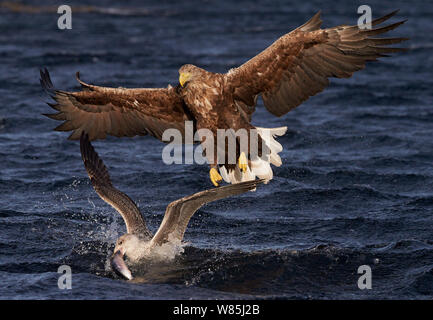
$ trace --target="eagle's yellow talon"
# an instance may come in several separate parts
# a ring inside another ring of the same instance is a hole
[[[248,164],[247,159],[244,152],[242,152],[238,160],[238,165],[242,172],[246,172],[248,167]]]
[[[217,187],[219,186],[218,181],[222,181],[222,177],[221,176],[217,171],[215,168],[211,168],[210,173],[209,171],[210,177],[210,178],[213,184]]]

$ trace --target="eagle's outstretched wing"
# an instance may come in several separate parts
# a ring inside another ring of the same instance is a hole
[[[255,105],[257,96],[261,93],[266,109],[276,116],[282,116],[312,96],[322,91],[329,83],[329,77],[345,78],[350,77],[356,71],[363,69],[367,61],[373,61],[389,53],[406,50],[402,48],[392,48],[383,46],[401,42],[408,38],[375,38],[374,36],[390,31],[406,21],[402,21],[378,28],[361,30],[358,26],[352,26],[344,25],[326,29],[320,29],[321,21],[319,12],[306,23],[289,33],[281,37],[265,50],[239,67],[231,70],[226,74],[227,82],[234,93],[234,100],[246,112],[251,116]],[[372,21],[374,27],[394,16],[397,10],[385,16]]]
[[[51,107],[60,112],[53,114],[44,114],[52,119],[65,121],[54,130],[63,131],[73,131],[68,139],[79,139],[82,132],[86,132],[91,140],[104,139],[107,134],[119,137],[126,136],[130,137],[149,134],[161,140],[164,129],[174,128],[184,132],[185,120],[193,120],[185,106],[182,98],[177,93],[174,87],[151,89],[144,88],[132,89],[101,87],[87,84],[80,80],[77,72],[77,79],[83,87],[83,91],[75,92],[68,92],[55,89],[51,81],[48,70],[41,70],[41,85],[55,100],[54,104],[48,103]]]

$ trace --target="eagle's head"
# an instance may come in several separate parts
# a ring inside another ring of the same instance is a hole
[[[196,80],[194,79],[199,79],[201,75],[202,75],[207,72],[205,70],[191,64],[187,64],[182,66],[179,70],[179,82],[182,87],[184,87],[187,83]]]

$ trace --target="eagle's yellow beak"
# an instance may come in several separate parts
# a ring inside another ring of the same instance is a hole
[[[189,73],[180,73],[179,80],[180,85],[183,87],[186,82],[191,78],[191,74]]]

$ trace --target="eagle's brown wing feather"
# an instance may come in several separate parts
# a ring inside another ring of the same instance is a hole
[[[404,38],[371,38],[373,36],[387,32],[401,25],[404,21],[391,24],[387,26],[369,30],[362,30],[355,26],[344,25],[326,29],[321,29],[320,11],[306,23],[293,31],[281,37],[265,50],[239,67],[231,70],[226,74],[227,82],[231,86],[235,102],[244,110],[251,115],[254,110],[257,95],[261,94],[266,108],[273,114],[277,116],[282,116],[312,96],[322,91],[329,83],[329,77],[345,78],[350,77],[356,71],[363,69],[367,61],[373,61],[387,53],[402,51],[404,48],[387,48],[382,46],[397,43],[408,39]],[[372,26],[377,25],[387,20],[394,15],[397,10],[385,16],[372,21]]]
[[[53,114],[44,114],[52,119],[65,122],[54,129],[60,131],[73,131],[68,139],[79,139],[82,132],[86,132],[91,140],[104,139],[107,134],[119,137],[126,136],[130,137],[149,134],[161,140],[164,129],[174,128],[184,132],[184,120],[194,120],[186,110],[183,100],[177,93],[175,88],[141,89],[130,89],[101,87],[87,84],[80,80],[77,73],[77,79],[83,87],[83,91],[75,92],[69,92],[58,90],[54,88],[47,70],[41,70],[41,85],[55,100],[54,104],[48,103],[51,107],[60,112]]]

